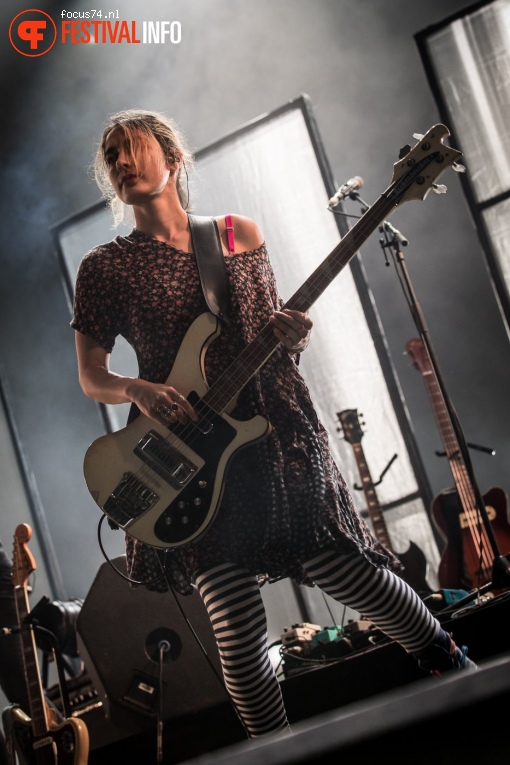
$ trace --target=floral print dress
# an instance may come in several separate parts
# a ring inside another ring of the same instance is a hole
[[[329,450],[327,433],[319,422],[306,385],[298,369],[298,358],[279,345],[269,360],[243,390],[231,415],[242,421],[260,413],[272,426],[269,437],[240,451],[231,462],[220,510],[202,537],[164,554],[126,535],[129,576],[138,581],[151,581],[158,576],[163,557],[168,575],[157,587],[166,590],[167,582],[181,593],[189,593],[196,570],[227,561],[242,565],[263,581],[290,577],[300,583],[310,584],[301,565],[322,549],[334,548],[344,552],[360,552],[375,565],[399,565],[391,553],[380,545],[354,507],[351,496]],[[174,248],[135,229],[127,237],[119,237],[86,253],[77,273],[72,327],[100,343],[107,351],[112,352],[117,335],[123,335],[136,352],[140,378],[161,384],[166,381],[187,330],[196,317],[208,310],[203,296],[194,255]],[[230,322],[210,346],[205,357],[206,377],[210,385],[263,327],[274,310],[282,307],[265,244],[257,249],[226,258],[231,294]]]

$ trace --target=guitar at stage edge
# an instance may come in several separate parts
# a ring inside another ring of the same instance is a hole
[[[427,581],[428,563],[425,555],[418,545],[411,541],[408,550],[402,553],[397,553],[393,548],[384,517],[361,443],[363,436],[363,432],[360,422],[357,409],[347,409],[337,413],[346,440],[352,447],[360,475],[362,487],[366,500],[368,514],[370,518],[375,536],[386,548],[395,554],[404,566],[404,571],[398,573],[418,594],[429,594],[433,591]]]
[[[9,736],[20,765],[87,765],[89,750],[89,736],[87,727],[81,719],[69,718],[59,723],[55,720],[55,714],[45,700],[41,679],[34,631],[28,623],[29,607],[27,586],[29,577],[36,567],[34,559],[28,547],[28,543],[32,535],[32,528],[27,524],[20,524],[16,529],[14,539],[13,564],[13,581],[16,607],[23,649],[23,659],[30,710],[30,717],[16,705],[10,706],[3,711],[2,716],[5,732],[9,731]]]
[[[498,551],[494,551],[482,518],[477,509],[476,495],[460,447],[431,359],[421,338],[415,338],[406,343],[406,350],[416,368],[421,372],[456,487],[440,493],[433,500],[431,510],[433,520],[445,540],[446,546],[441,557],[438,572],[438,580],[441,587],[471,590],[492,582],[492,565]],[[502,488],[492,487],[482,497],[490,524],[503,555],[510,551],[510,526],[508,520],[508,496]]]
[[[191,324],[181,345],[167,383],[182,392],[194,407],[199,419],[186,425],[163,426],[142,414],[124,428],[96,439],[87,450],[84,461],[84,477],[91,496],[108,518],[133,538],[158,548],[175,548],[189,543],[204,534],[215,518],[221,502],[228,468],[237,451],[265,438],[271,431],[271,424],[259,414],[248,421],[239,421],[230,416],[239,393],[268,360],[279,345],[270,321],[209,388],[205,379],[204,358],[208,347],[221,331],[219,320],[210,313],[204,313]],[[331,252],[286,304],[286,308],[307,311],[333,280],[355,256],[361,246],[395,208],[405,201],[425,198],[443,172],[455,164],[462,152],[446,146],[442,140],[450,134],[443,124],[432,126],[413,148],[406,146],[401,150],[399,161],[394,164],[392,182],[371,207],[362,215]]]

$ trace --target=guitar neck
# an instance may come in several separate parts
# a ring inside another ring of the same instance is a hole
[[[371,521],[375,536],[388,550],[392,551],[392,547],[391,542],[381,506],[378,499],[361,443],[353,443],[352,446],[360,475],[362,486],[366,500],[368,513]]]
[[[33,734],[37,737],[45,734],[48,729],[48,722],[47,711],[41,679],[34,630],[27,628],[27,618],[29,614],[28,596],[26,585],[19,585],[14,588],[15,601],[23,649],[23,662],[25,671]]]
[[[443,137],[450,134],[444,125],[435,125],[425,136],[421,136],[414,148],[404,146],[401,151],[400,162],[395,164],[393,179],[389,186],[371,207],[367,210],[305,282],[285,304],[285,308],[307,312],[333,280],[352,259],[366,240],[395,208],[403,201],[410,198],[425,198],[439,176],[461,156],[461,152],[443,145]],[[227,410],[248,382],[268,360],[280,343],[274,334],[272,325],[268,322],[257,336],[225,371],[203,397],[203,401],[219,414]]]
[[[420,369],[423,377],[436,422],[459,496],[465,512],[470,512],[476,505],[475,495],[466,465],[452,423],[440,385],[431,363],[427,363],[425,367]]]
[[[284,307],[305,312],[310,308],[347,264],[351,261],[361,246],[397,204],[388,190],[369,209],[346,234],[338,244],[287,302]],[[268,323],[208,390],[203,399],[215,412],[223,413],[249,381],[269,359],[280,343],[274,335],[272,324]]]

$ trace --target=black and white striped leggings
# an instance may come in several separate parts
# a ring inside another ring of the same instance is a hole
[[[254,738],[272,732],[286,729],[288,725],[279,684],[269,658],[267,640],[267,620],[258,582],[247,570],[231,563],[225,563],[197,573],[195,581],[210,618],[218,646],[226,688],[250,737]],[[374,567],[362,555],[343,555],[335,551],[326,551],[302,565],[316,585],[333,598],[350,607],[369,619],[387,635],[399,642],[409,654],[419,652],[433,642],[440,630],[440,624],[431,614],[418,596],[404,581],[387,569]]]

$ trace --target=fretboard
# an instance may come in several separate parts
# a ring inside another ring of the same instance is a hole
[[[395,200],[382,195],[343,237],[339,243],[286,303],[284,307],[306,312],[356,254],[361,246],[397,204]],[[274,333],[272,324],[268,322],[254,339],[222,374],[203,397],[204,402],[218,413],[224,412],[249,381],[269,359],[279,345]]]
[[[466,465],[451,420],[439,383],[431,367],[421,370],[432,407],[440,435],[463,508],[465,512],[471,514],[476,506],[475,495]]]
[[[48,722],[43,688],[40,674],[36,643],[33,630],[28,628],[26,621],[29,613],[28,598],[26,586],[16,586],[14,590],[15,594],[15,601],[23,649],[23,657],[32,726],[34,737],[44,736],[48,729]]]
[[[354,443],[352,446],[360,475],[362,486],[367,504],[367,509],[372,525],[375,536],[388,550],[392,551],[392,547],[382,509],[377,496],[361,443]]]

